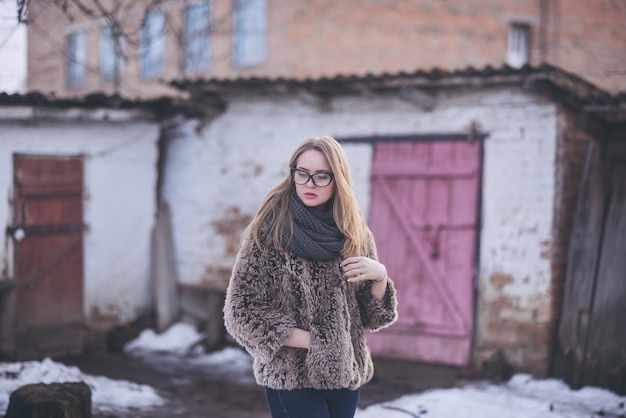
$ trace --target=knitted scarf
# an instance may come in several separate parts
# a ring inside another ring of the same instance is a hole
[[[294,221],[293,230],[293,235],[290,239],[288,230],[284,231],[283,238],[287,245],[288,250],[294,254],[301,257],[321,261],[327,261],[339,257],[344,244],[345,238],[335,223],[332,212],[321,212],[305,206],[297,195],[293,194],[290,198],[289,207],[293,216]]]

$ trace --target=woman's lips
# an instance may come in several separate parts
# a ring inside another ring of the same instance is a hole
[[[313,193],[304,193],[304,196],[307,198],[311,199],[317,197],[317,195]]]

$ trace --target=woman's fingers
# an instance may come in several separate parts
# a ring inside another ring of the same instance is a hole
[[[348,279],[348,281],[352,282],[368,280],[376,280],[385,275],[386,269],[381,263],[367,257],[359,256],[361,257],[350,257],[345,260],[341,264],[345,275]]]

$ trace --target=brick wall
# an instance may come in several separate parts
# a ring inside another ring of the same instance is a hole
[[[545,60],[566,70],[580,75],[587,80],[610,92],[626,91],[626,34],[626,27],[623,23],[626,18],[626,3],[622,1],[600,0],[571,1],[561,0],[550,0],[548,9],[546,45],[547,51]]]
[[[430,0],[391,1],[369,0],[287,2],[278,0],[268,0],[268,55],[265,64],[247,68],[234,68],[232,61],[232,1],[213,1],[212,64],[209,70],[201,74],[183,74],[180,63],[182,50],[175,34],[182,29],[183,2],[165,2],[171,31],[167,42],[165,80],[187,77],[223,77],[256,76],[279,77],[312,77],[405,71],[438,67],[448,69],[504,65],[506,59],[508,27],[514,22],[527,24],[531,32],[530,64],[536,65],[546,61],[576,73],[611,91],[625,90],[626,74],[622,71],[626,64],[626,4],[609,0],[586,0],[574,2],[555,0],[513,1],[487,0],[434,2]],[[91,91],[112,92],[116,86],[99,78],[99,38],[102,19],[90,20],[71,9],[73,21],[42,2],[31,2],[29,13],[29,69],[28,88],[32,90],[55,91],[60,95],[81,94]],[[65,33],[79,27],[88,32],[88,77],[83,87],[68,89],[65,83]],[[128,42],[130,54],[119,89],[124,95],[142,97],[174,93],[158,80],[142,80],[139,75],[137,50]],[[149,0],[139,0],[125,17],[131,26],[138,26],[141,15],[141,5]]]

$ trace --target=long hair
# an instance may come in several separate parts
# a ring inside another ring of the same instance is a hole
[[[334,175],[335,189],[331,199],[333,217],[339,229],[344,235],[346,239],[341,254],[344,258],[352,256],[366,255],[369,250],[369,244],[371,237],[371,233],[358,206],[353,188],[348,160],[344,150],[336,140],[327,136],[308,138],[295,150],[289,162],[289,167],[295,167],[300,156],[308,150],[318,150],[324,154]],[[289,201],[291,194],[295,192],[295,186],[290,173],[267,194],[249,227],[253,236],[255,245],[261,248],[268,243],[264,241],[269,239],[269,244],[283,251],[287,243],[283,242],[283,231],[293,231],[293,218],[289,208]],[[269,237],[261,237],[260,229],[266,225],[268,226]]]

